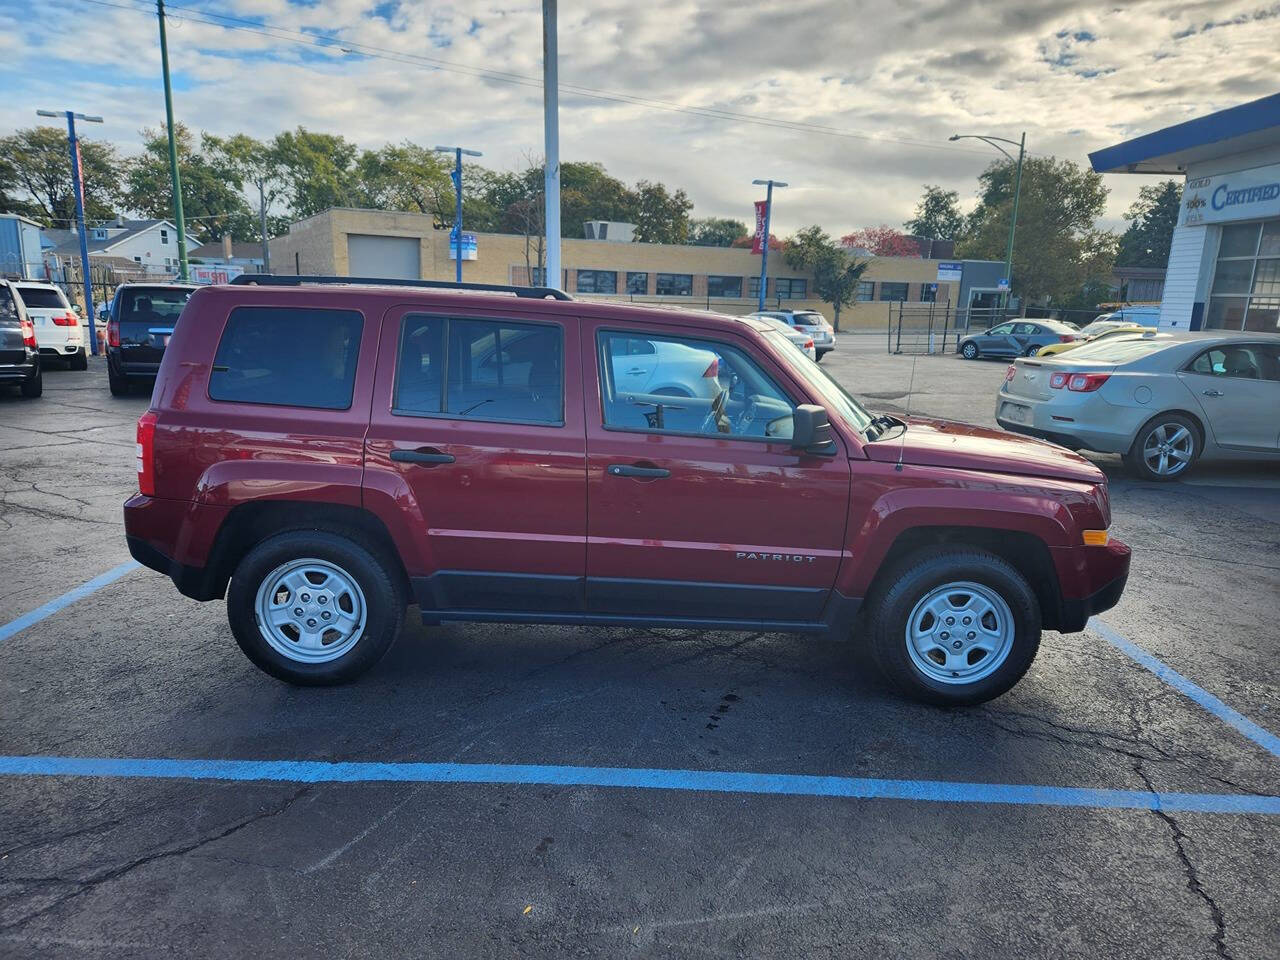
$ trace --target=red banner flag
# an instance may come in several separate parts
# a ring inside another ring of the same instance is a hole
[[[755,235],[753,239],[752,250],[752,254],[761,254],[763,250],[762,241],[765,231],[767,205],[767,201],[755,201],[756,223]]]

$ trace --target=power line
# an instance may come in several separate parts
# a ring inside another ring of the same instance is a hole
[[[354,53],[367,58],[413,65],[425,65],[438,70],[539,89],[542,85],[540,78],[526,75],[471,66],[425,55],[406,53],[355,41],[339,40],[273,26],[190,7],[169,4],[166,11],[181,10],[181,15],[167,12],[167,18],[249,33],[272,39],[347,53]],[[888,143],[986,157],[987,153],[951,146],[947,143],[879,135],[860,134],[827,125],[741,113],[720,108],[685,104],[561,82],[561,89],[585,98],[620,103],[714,119],[874,143]],[[152,11],[147,7],[103,0],[81,0],[87,3],[150,15]]]

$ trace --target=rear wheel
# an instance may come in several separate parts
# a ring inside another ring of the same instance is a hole
[[[1160,482],[1174,480],[1186,474],[1201,452],[1201,443],[1198,429],[1190,419],[1180,414],[1165,414],[1152,419],[1139,431],[1130,450],[1124,457],[1127,466],[1138,478]]]
[[[1041,347],[1038,345],[1032,344],[1027,347],[1023,356],[1030,357],[1035,357],[1040,353]]]
[[[33,378],[23,382],[20,387],[22,396],[26,398],[38,398],[42,396],[43,389],[42,380],[42,369],[38,368]]]
[[[85,371],[88,367],[87,352],[85,348],[81,348],[76,354],[72,356],[68,362],[69,369],[76,371]]]
[[[402,625],[405,603],[400,581],[391,563],[375,547],[336,533],[312,530],[279,533],[254,547],[238,565],[227,593],[228,618],[234,635],[243,652],[262,670],[281,680],[298,685],[330,685],[351,681],[375,665],[392,645]]]
[[[112,395],[118,397],[129,395],[129,382],[126,376],[118,375],[108,366],[108,370],[109,388]]]
[[[921,701],[947,707],[981,703],[1007,692],[1025,673],[1037,654],[1041,631],[1041,614],[1036,596],[1024,577],[1004,560],[983,550],[960,547],[917,552],[897,567],[871,599],[870,634],[872,655],[888,681],[904,694]]]
[[[963,344],[961,348],[961,353],[964,358],[968,360],[973,360],[978,357],[979,351],[975,343],[968,341]]]

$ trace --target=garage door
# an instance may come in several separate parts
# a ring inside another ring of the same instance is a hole
[[[349,275],[355,277],[367,277],[397,279],[420,279],[420,241],[416,238],[411,238],[348,234]]]

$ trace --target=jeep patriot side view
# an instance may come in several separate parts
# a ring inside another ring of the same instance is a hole
[[[1105,476],[1087,460],[1046,442],[943,421],[873,415],[774,329],[751,319],[572,300],[560,291],[324,278],[265,277],[193,293],[164,352],[150,409],[138,420],[138,493],[124,505],[128,545],[139,562],[169,575],[183,594],[202,601],[226,597],[231,630],[245,654],[264,671],[295,684],[330,684],[351,680],[375,664],[394,641],[407,603],[416,603],[425,622],[494,621],[837,633],[868,644],[889,682],[909,696],[940,704],[979,703],[1007,691],[1029,669],[1044,628],[1079,632],[1090,615],[1115,605],[1126,581],[1131,551],[1107,535],[1110,513]]]

